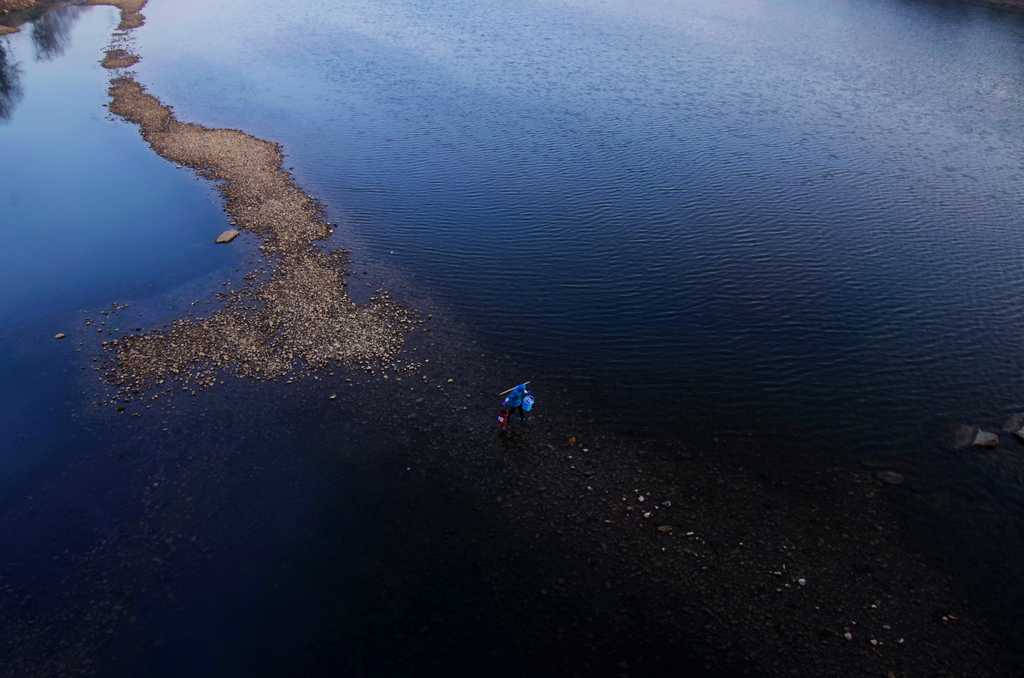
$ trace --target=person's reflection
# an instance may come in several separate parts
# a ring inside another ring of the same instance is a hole
[[[81,14],[83,7],[72,5],[61,5],[53,8],[38,17],[32,24],[31,38],[35,48],[35,59],[41,61],[49,60],[63,55],[70,42],[70,33],[72,27]]]
[[[0,121],[9,120],[14,110],[23,93],[21,83],[21,74],[19,65],[14,61],[3,41],[0,41]]]

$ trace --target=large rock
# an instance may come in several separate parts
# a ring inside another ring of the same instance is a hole
[[[1024,442],[1024,427],[1023,427],[1015,432],[1015,436],[1023,442]]]
[[[1008,417],[1003,426],[1003,431],[1008,432],[1016,432],[1024,428],[1024,413],[1017,413]]]
[[[962,449],[970,446],[973,442],[979,430],[976,426],[961,424],[956,429],[954,433],[954,447],[957,449]]]
[[[237,237],[241,233],[235,229],[230,229],[223,232],[217,237],[215,242],[218,244],[224,244],[229,243]]]
[[[977,447],[992,448],[998,447],[999,443],[999,438],[998,434],[981,430],[979,430],[974,438],[973,445]]]

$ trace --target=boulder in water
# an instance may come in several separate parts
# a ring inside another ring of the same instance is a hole
[[[1008,432],[1016,432],[1024,428],[1024,413],[1017,413],[1008,417],[1003,426],[1003,431]]]
[[[954,448],[961,449],[968,447],[972,444],[979,429],[975,426],[963,424],[957,427],[954,434]]]
[[[215,242],[218,244],[224,244],[229,243],[237,237],[241,233],[235,229],[224,230],[216,239]]]
[[[999,438],[998,434],[981,430],[979,430],[974,438],[973,445],[977,447],[994,448],[999,446]]]

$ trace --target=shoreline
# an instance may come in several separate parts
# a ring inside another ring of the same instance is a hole
[[[108,346],[127,368],[113,371],[113,381],[146,397],[160,381],[209,386],[223,373],[275,381],[242,385],[245,391],[286,389],[280,378],[293,373],[293,359],[311,364],[322,381],[304,380],[296,386],[304,404],[320,404],[327,419],[339,403],[349,415],[368,409],[376,427],[399,430],[416,413],[415,440],[396,450],[395,473],[406,463],[426,469],[412,480],[428,495],[454,485],[471,498],[470,506],[516,533],[478,532],[474,524],[416,525],[457,554],[461,540],[479,540],[502,600],[529,625],[535,618],[541,626],[521,642],[533,649],[564,643],[573,648],[558,667],[607,674],[670,670],[693,638],[717,671],[754,669],[761,675],[787,675],[794,667],[817,674],[917,675],[932,670],[1001,676],[1000,668],[979,666],[990,657],[986,630],[951,590],[949,579],[903,550],[899,529],[880,500],[887,487],[868,475],[826,470],[811,487],[792,487],[781,476],[763,478],[740,462],[751,450],[690,449],[691,442],[645,441],[609,434],[568,400],[542,390],[542,410],[526,431],[496,442],[491,424],[496,363],[472,353],[442,319],[417,326],[400,306],[389,306],[403,332],[353,355],[329,347],[338,324],[366,322],[344,292],[345,257],[312,249],[329,229],[313,201],[281,171],[280,148],[237,130],[215,130],[180,121],[133,78],[118,77],[112,85],[112,112],[135,124],[156,153],[221,183],[227,212],[244,231],[262,239],[266,255],[278,264],[270,280],[255,280],[247,292],[227,300],[224,312],[160,332],[121,339]],[[266,185],[195,149],[223,137],[233,153],[262,158],[257,170],[302,218],[280,222],[249,203]],[[650,655],[614,661],[617,638],[588,639],[586,624],[620,633]],[[524,580],[507,542],[541,552],[541,581]],[[444,412],[424,416],[402,378],[439,397]],[[419,587],[416,558],[406,565],[391,565],[407,592]],[[439,563],[449,554],[411,530],[394,536],[439,552]],[[181,472],[182,489],[203,481],[201,466]],[[417,351],[414,374],[392,362]],[[184,497],[172,497],[155,514],[184,506]],[[343,378],[315,369],[338,361]],[[383,362],[388,380],[363,370]],[[643,643],[644,634],[656,631],[661,648]],[[213,388],[200,395],[206,405],[220,397]],[[591,658],[582,650],[592,641],[598,650]],[[343,403],[326,400],[331,388]],[[266,341],[284,331],[281,344]]]
[[[141,12],[148,0],[0,0],[0,36],[18,32],[23,24],[33,20],[40,14],[47,12],[53,7],[65,5],[90,6],[110,6],[120,10],[120,20],[117,30],[124,32],[143,26],[145,19]]]

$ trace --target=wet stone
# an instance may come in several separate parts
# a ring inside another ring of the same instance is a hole
[[[1024,413],[1017,413],[1009,416],[1001,429],[1005,432],[1017,432],[1024,428]]]
[[[954,448],[959,449],[966,448],[972,444],[978,431],[978,427],[964,424],[958,426],[954,434]]]
[[[974,439],[973,443],[974,447],[992,448],[998,447],[999,443],[999,438],[998,434],[981,430],[979,430]]]
[[[240,233],[237,229],[229,229],[224,231],[218,235],[215,241],[218,244],[224,244],[232,242]]]
[[[894,485],[901,485],[904,481],[904,476],[898,472],[886,470],[887,471],[880,471],[876,473],[876,477],[881,481],[887,484]]]

